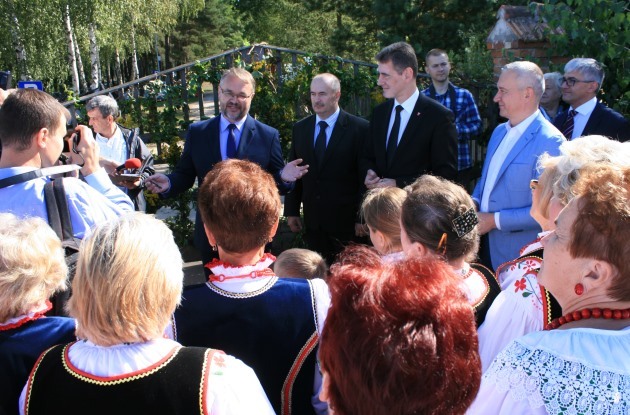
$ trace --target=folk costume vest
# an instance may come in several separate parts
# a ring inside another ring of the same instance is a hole
[[[182,305],[175,311],[174,331],[177,341],[185,345],[219,348],[241,360],[255,371],[275,411],[279,414],[314,414],[311,401],[318,340],[316,325],[315,299],[312,286],[308,280],[292,279],[280,279],[275,276],[268,277],[268,281],[261,289],[252,292],[238,293],[222,290],[211,282],[189,287],[184,291]]]

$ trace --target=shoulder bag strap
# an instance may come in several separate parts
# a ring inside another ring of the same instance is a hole
[[[70,240],[74,238],[73,228],[70,216],[64,185],[63,178],[59,178],[52,181],[61,224],[63,236],[62,240]]]
[[[63,240],[63,231],[59,211],[58,206],[56,202],[56,196],[53,187],[53,182],[47,182],[44,188],[44,196],[46,208],[48,216],[48,222],[51,227],[56,233],[60,240]]]

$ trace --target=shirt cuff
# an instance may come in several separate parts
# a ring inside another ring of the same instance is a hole
[[[495,212],[494,214],[495,224],[497,229],[500,230],[501,230],[500,219],[500,212]]]
[[[108,189],[114,186],[104,168],[101,167],[90,175],[84,177],[86,182],[93,188],[99,192],[103,193]]]

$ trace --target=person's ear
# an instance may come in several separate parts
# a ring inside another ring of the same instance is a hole
[[[413,71],[411,67],[408,67],[403,70],[403,76],[405,80],[409,80],[414,78],[413,73]]]
[[[615,277],[617,274],[616,268],[611,264],[605,261],[591,259],[587,265],[586,274],[583,279],[583,284],[586,291],[599,288],[603,288],[607,291],[614,282]]]
[[[407,253],[407,256],[418,258],[423,258],[429,255],[431,252],[425,245],[419,242],[412,242],[410,249]]]
[[[213,234],[208,227],[204,224],[204,230],[208,239],[210,246],[216,246],[216,240]]]
[[[45,149],[47,145],[50,140],[50,134],[48,129],[44,127],[37,131],[35,141],[39,149]]]

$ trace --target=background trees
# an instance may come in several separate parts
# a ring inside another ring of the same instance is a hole
[[[21,77],[44,80],[48,91],[70,90],[83,94],[102,84],[119,84],[153,72],[185,63],[246,44],[265,42],[273,45],[315,53],[341,56],[348,59],[372,61],[376,53],[383,45],[400,40],[410,41],[421,58],[430,49],[438,47],[449,51],[457,72],[466,79],[492,81],[492,75],[484,64],[488,56],[484,46],[485,38],[494,23],[499,6],[507,2],[496,0],[141,0],[3,0],[0,6],[0,70],[12,70],[15,81]],[[628,73],[630,34],[629,0],[543,0],[543,16],[551,27],[564,27],[564,34],[550,33],[549,37],[555,52],[568,57],[591,56],[607,65],[607,78],[604,84],[603,97],[609,104],[627,113],[630,106],[630,77]],[[527,5],[527,0],[509,0],[510,5]]]

